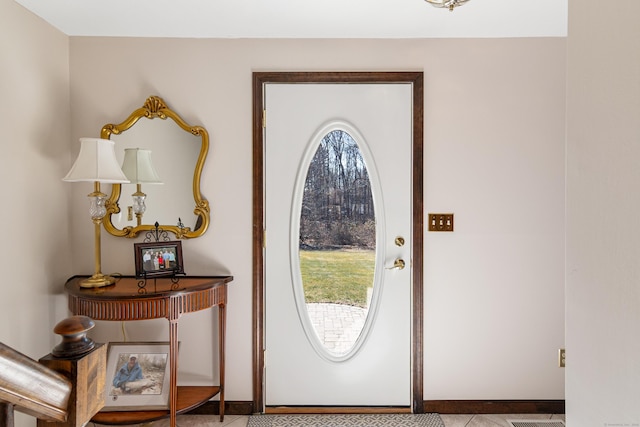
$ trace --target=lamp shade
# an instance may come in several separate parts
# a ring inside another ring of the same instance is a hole
[[[106,183],[128,183],[129,181],[120,168],[115,155],[114,142],[110,140],[98,138],[80,138],[81,145],[79,154],[74,164],[69,172],[62,180],[72,182],[86,181]]]
[[[123,172],[131,183],[140,184],[163,184],[155,169],[151,160],[151,151],[149,150],[137,148],[126,148],[122,168]]]

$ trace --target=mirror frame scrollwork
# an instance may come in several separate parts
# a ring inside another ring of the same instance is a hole
[[[209,138],[207,130],[200,126],[192,126],[185,122],[177,113],[170,109],[160,97],[149,96],[142,107],[132,112],[126,120],[119,124],[106,124],[101,131],[101,138],[110,139],[111,135],[118,135],[132,127],[136,122],[142,118],[152,119],[157,118],[164,120],[171,118],[179,127],[193,135],[201,138],[201,147],[194,171],[192,188],[195,204],[194,213],[197,218],[197,228],[193,230],[189,227],[180,227],[176,225],[158,225],[162,230],[174,233],[178,239],[199,237],[205,233],[208,228],[210,220],[210,210],[208,201],[202,195],[200,189],[200,183],[202,171],[209,147]],[[120,213],[120,208],[118,203],[121,192],[121,184],[112,184],[112,191],[106,203],[107,213],[103,219],[103,224],[106,231],[114,236],[132,238],[136,237],[139,233],[151,231],[157,229],[155,224],[143,224],[135,226],[128,226],[118,229],[111,220],[112,215]]]

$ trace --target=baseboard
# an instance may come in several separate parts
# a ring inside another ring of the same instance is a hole
[[[225,414],[232,415],[250,415],[254,413],[253,406],[253,402],[249,401],[225,401]],[[188,412],[191,415],[219,415],[219,401],[209,401],[204,404]]]
[[[432,412],[443,414],[565,414],[565,400],[428,400],[423,402],[423,412],[428,413]],[[225,401],[225,414],[232,415],[250,415],[256,412],[251,401]],[[206,415],[219,415],[219,401],[209,401],[201,406],[188,412],[189,414]],[[358,412],[370,412],[363,410],[366,408],[358,408]],[[395,409],[395,412],[406,412],[403,410]],[[345,412],[346,408],[341,408],[341,412]],[[386,412],[393,412],[390,407]]]
[[[423,411],[444,414],[565,414],[565,400],[428,400],[423,402]]]
[[[329,407],[323,406],[311,407],[289,406],[280,406],[278,407],[268,407],[265,412],[273,414],[301,414],[338,413],[342,414],[357,413],[409,413],[411,408],[405,407]],[[257,412],[253,410],[253,403],[249,401],[225,401],[225,414],[232,415],[250,415]],[[215,415],[219,414],[219,401],[210,401],[188,412],[188,414],[195,415]]]

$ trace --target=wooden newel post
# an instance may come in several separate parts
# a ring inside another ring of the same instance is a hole
[[[57,358],[50,354],[40,359],[40,363],[49,368],[66,376],[72,384],[72,388],[67,408],[68,415],[65,422],[52,422],[39,419],[37,423],[38,427],[83,427],[104,405],[104,395],[106,364],[106,345],[98,344],[91,352],[80,357],[67,359]]]
[[[13,405],[5,402],[0,402],[0,426],[5,426],[12,427],[14,424],[14,412]]]
[[[83,316],[75,316],[59,323],[54,331],[63,336],[63,341],[48,355],[37,361],[26,356],[0,342],[0,427],[14,427],[14,409],[38,418],[37,426],[56,427],[82,427],[103,407],[106,365],[106,347],[102,344],[97,345],[86,337],[86,332],[94,326],[93,321]]]
[[[86,316],[73,316],[58,323],[53,331],[62,337],[61,343],[54,348],[51,353],[40,359],[39,363],[67,377],[72,385],[67,408],[68,418],[63,422],[54,422],[38,419],[37,427],[83,427],[104,405],[104,398],[106,367],[106,346],[102,344],[96,344],[86,336],[88,331],[95,326],[94,322]]]

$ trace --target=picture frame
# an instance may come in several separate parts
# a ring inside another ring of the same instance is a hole
[[[162,241],[160,242],[154,242],[134,243],[136,277],[141,278],[168,276],[173,276],[179,274],[185,274],[184,270],[181,241]]]
[[[116,411],[169,410],[170,380],[170,346],[168,342],[110,342],[108,348],[103,412]]]

